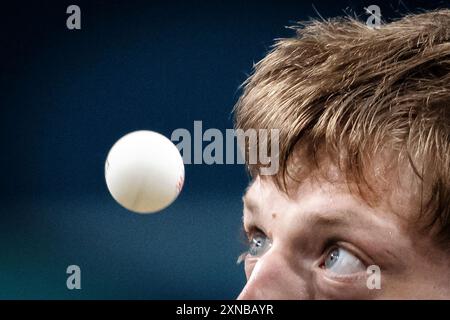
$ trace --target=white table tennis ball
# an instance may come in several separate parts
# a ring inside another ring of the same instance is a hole
[[[167,207],[176,199],[181,190],[184,180],[184,165],[180,153],[174,144],[166,137],[158,133],[150,131],[135,131],[124,136],[115,143],[109,152],[105,165],[105,177],[107,186],[113,198],[125,208],[138,213],[154,213]]]

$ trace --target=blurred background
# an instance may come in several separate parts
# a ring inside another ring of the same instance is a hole
[[[121,208],[108,193],[104,177],[104,164],[108,151],[117,139],[134,130],[153,130],[168,136],[177,128],[185,128],[192,132],[194,120],[202,120],[204,129],[213,128],[224,130],[233,126],[231,111],[239,95],[239,86],[251,71],[252,64],[262,58],[276,38],[292,36],[293,32],[285,27],[300,20],[349,14],[365,21],[369,17],[363,8],[377,4],[385,21],[410,13],[450,6],[448,1],[200,1],[35,1],[2,3],[0,22],[0,139],[2,148],[0,178],[0,299],[234,299],[245,284],[243,266],[235,264],[237,257],[245,248],[240,239],[242,194],[249,181],[243,165],[185,165],[186,177],[183,191],[172,206],[155,215],[138,215]],[[68,30],[66,9],[71,3],[81,7],[81,30]],[[73,264],[81,267],[81,290],[68,290],[66,268]]]

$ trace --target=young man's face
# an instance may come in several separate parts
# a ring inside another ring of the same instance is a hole
[[[244,197],[244,226],[252,243],[245,259],[246,284],[238,299],[388,299],[450,299],[450,260],[448,254],[438,248],[430,236],[416,232],[412,220],[420,206],[417,193],[408,189],[407,183],[400,186],[395,178],[387,179],[379,201],[372,206],[350,191],[335,167],[330,164],[327,170],[332,178],[323,179],[307,175],[296,185],[294,194],[289,197],[278,189],[272,180],[256,177]],[[381,274],[368,274],[368,266],[378,266]]]

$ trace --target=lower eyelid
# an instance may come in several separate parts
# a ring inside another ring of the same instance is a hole
[[[360,254],[359,250],[355,250],[354,247],[348,244],[340,243],[336,243],[325,251],[324,258],[322,258],[320,264],[317,265],[318,271],[319,272],[329,279],[343,283],[348,283],[360,280],[365,279],[367,275],[366,273],[367,267],[373,263],[367,264],[366,259],[361,258],[361,254]],[[363,270],[356,272],[348,274],[339,274],[332,271],[328,270],[323,267],[325,262],[326,257],[336,248],[340,248],[347,251],[360,261],[360,263]],[[354,252],[357,251],[357,253]]]
[[[350,274],[343,275],[334,273],[321,268],[320,272],[324,278],[325,278],[329,281],[337,282],[340,283],[349,284],[357,282],[363,280],[365,281],[367,276],[366,272],[361,271],[361,272]]]

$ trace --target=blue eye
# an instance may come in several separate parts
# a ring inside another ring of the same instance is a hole
[[[324,266],[325,264],[325,268],[329,269],[334,265],[335,265],[339,258],[340,251],[339,249],[335,249],[329,253],[326,260],[325,261]]]
[[[256,234],[255,236],[251,237],[249,245],[248,255],[249,254],[252,256],[258,257],[263,255],[270,247],[271,245],[271,241],[263,234]]]
[[[360,272],[365,271],[364,264],[355,256],[348,251],[342,248],[338,247],[328,253],[323,268],[337,274],[346,275]]]

